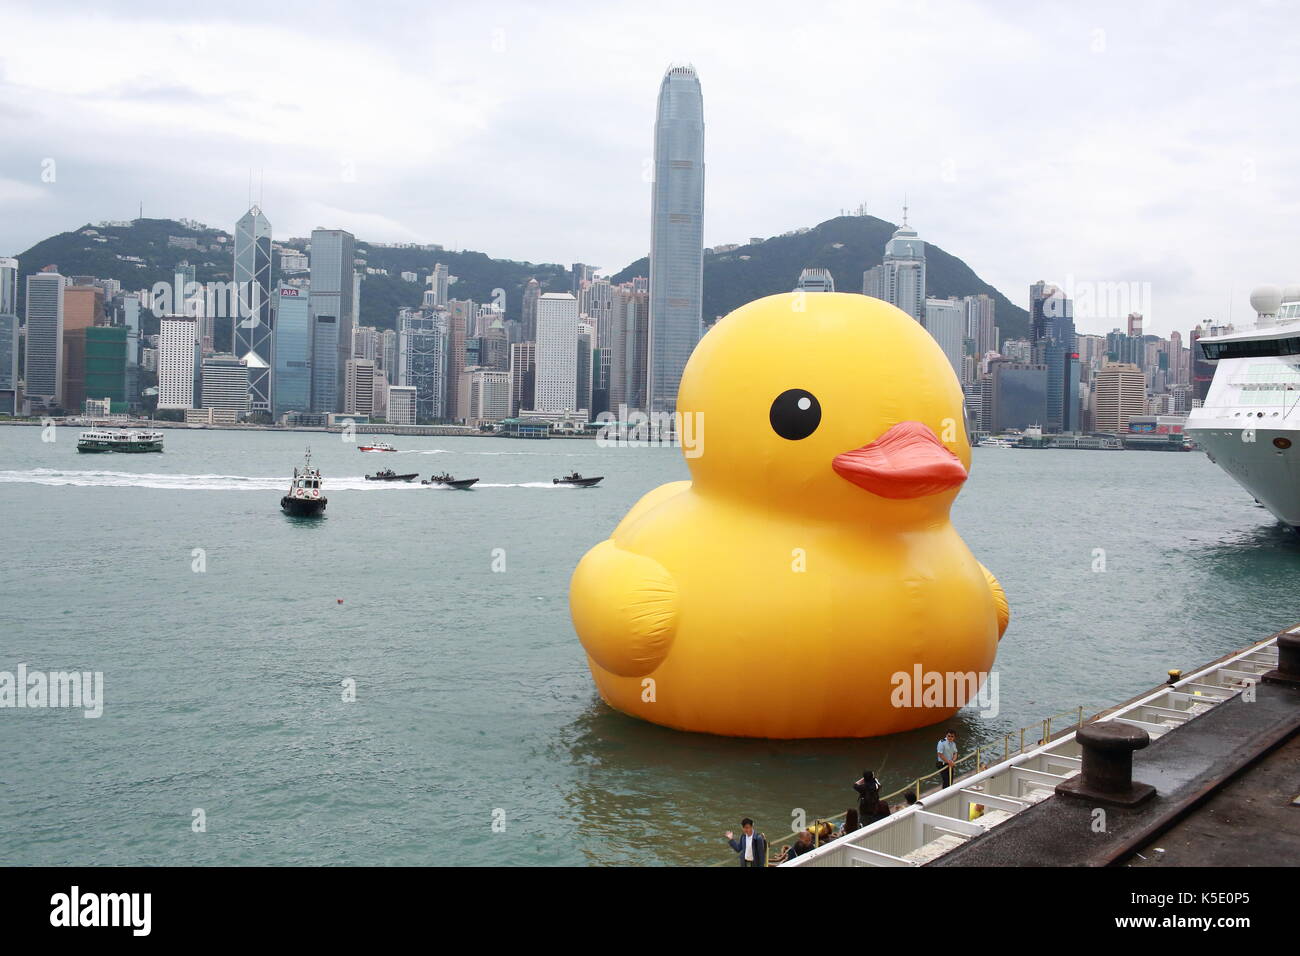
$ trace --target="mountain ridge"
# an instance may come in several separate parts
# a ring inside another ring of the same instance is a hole
[[[89,224],[46,238],[19,255],[20,278],[53,264],[65,275],[88,275],[120,281],[124,289],[151,288],[156,282],[172,282],[177,264],[185,260],[195,266],[196,282],[232,280],[233,237],[229,232],[193,222],[162,219],[139,219],[123,224]],[[705,255],[703,313],[707,323],[752,299],[793,289],[803,267],[830,268],[838,291],[859,292],[864,271],[881,262],[885,245],[898,226],[872,216],[838,216],[812,227]],[[357,239],[355,256],[371,268],[386,269],[389,275],[366,275],[362,282],[360,322],[382,329],[394,328],[397,309],[418,306],[434,263],[443,262],[457,279],[451,295],[480,302],[491,301],[497,289],[505,291],[506,318],[519,318],[524,285],[535,276],[545,291],[570,291],[572,273],[562,265],[492,258],[482,252],[379,245]],[[1004,339],[1026,336],[1029,316],[960,259],[927,241],[927,294],[937,297],[988,294],[996,301],[995,318]],[[648,274],[648,258],[639,259],[611,276],[616,283]],[[278,245],[303,251],[308,239],[299,237],[276,241]],[[172,237],[203,247],[190,249],[168,243]],[[156,332],[156,318],[146,317],[145,333]],[[401,280],[402,271],[417,273],[417,282]],[[277,256],[272,275],[280,275]]]

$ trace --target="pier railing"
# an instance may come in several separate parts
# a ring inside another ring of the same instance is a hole
[[[955,759],[954,768],[974,763],[968,770],[959,773],[954,769],[954,781],[971,773],[976,773],[984,769],[987,759],[1007,760],[1026,751],[1027,733],[1030,749],[1040,746],[1065,729],[1075,730],[1083,724],[1084,709],[1081,705],[1073,709],[1056,713],[1036,723],[1005,734],[994,742],[981,744],[972,751]],[[938,768],[932,772],[917,778],[897,790],[881,795],[879,799],[888,803],[912,791],[918,800],[931,781],[937,780],[939,790],[948,785],[942,778],[948,773],[947,768]],[[815,834],[814,845],[818,847],[836,836],[835,830],[846,816],[846,811],[830,816],[817,818],[804,829],[812,829]],[[793,842],[801,831],[794,831],[776,840],[769,840],[768,846],[769,860],[773,854],[773,847]],[[821,833],[823,824],[832,824],[831,835],[824,837]],[[713,865],[721,866],[733,861],[725,861]],[[1071,718],[1067,724],[1060,721],[1065,717]],[[1038,739],[1034,740],[1034,734],[1042,734]]]
[[[926,865],[1051,796],[1082,769],[1083,747],[1076,738],[1077,728],[1089,722],[1115,722],[1144,729],[1152,740],[1165,736],[1236,696],[1279,666],[1278,636],[1282,633],[1300,634],[1300,625],[1204,665],[1189,675],[1174,669],[1166,682],[1144,694],[1083,721],[1080,711],[1076,726],[1053,725],[1055,718],[1043,723],[1044,742],[1030,746],[1032,728],[1026,728],[1025,744],[1008,758],[993,758],[1000,744],[978,748],[991,763],[963,776],[951,785],[923,795],[923,799],[844,836],[831,840],[785,863],[790,866],[871,866],[912,867]],[[1010,751],[1010,740],[1000,745]],[[973,751],[965,760],[977,759]]]

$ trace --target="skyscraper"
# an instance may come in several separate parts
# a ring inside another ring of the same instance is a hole
[[[442,263],[437,263],[429,277],[428,282],[433,293],[433,306],[438,307],[448,306],[449,296],[450,276],[448,267]]]
[[[129,329],[123,325],[111,326],[101,325],[87,328],[84,332],[84,393],[86,400],[109,400],[111,412],[127,412],[129,399],[127,394]]]
[[[340,412],[345,390],[345,363],[350,357],[352,341],[353,285],[355,238],[348,231],[314,229],[311,238],[310,261],[311,265],[310,300],[313,328],[312,371],[312,410],[319,413]]]
[[[28,397],[48,406],[60,405],[63,397],[63,359],[64,293],[67,279],[51,267],[52,270],[28,275],[26,282],[26,320],[25,391]]]
[[[920,239],[916,230],[908,224],[906,206],[902,222],[886,245],[879,273],[869,272],[867,276],[876,275],[877,289],[876,297],[880,297],[906,312],[922,324],[925,318],[926,274],[925,243]]]
[[[0,414],[17,415],[19,369],[18,362],[19,353],[18,282],[19,263],[15,258],[0,257]]]
[[[989,352],[997,352],[999,345],[995,317],[995,302],[987,293],[963,297],[966,317],[966,337],[974,342],[976,355],[981,356]]]
[[[369,416],[374,413],[374,395],[375,363],[373,359],[352,358],[346,364],[345,413]]]
[[[270,414],[272,410],[273,366],[273,319],[271,235],[271,225],[256,203],[237,222],[234,239],[234,270],[238,307],[233,326],[233,354],[244,361],[248,371],[250,394],[248,412]]]
[[[577,299],[569,293],[546,293],[538,299],[535,410],[546,412],[571,412],[577,409],[577,359],[579,339]]]
[[[273,415],[277,420],[287,412],[309,412],[311,405],[312,324],[310,320],[309,299],[307,290],[281,284],[277,291],[277,305],[274,327]]]
[[[652,189],[647,404],[651,412],[674,412],[682,372],[702,333],[703,210],[704,192],[704,132],[702,94],[698,78],[692,66],[672,67],[664,75],[658,99],[654,149],[654,181]],[[539,353],[539,393],[542,367]]]
[[[104,316],[104,290],[99,285],[77,284],[66,285],[63,294],[63,391],[61,403],[68,411],[81,411],[86,397],[85,386],[86,335],[88,329],[100,323]]]
[[[835,292],[833,277],[829,269],[821,268],[805,268],[801,272],[796,284],[796,290],[802,290],[806,292]]]
[[[251,387],[249,368],[244,360],[232,354],[216,354],[203,359],[201,366],[201,407],[227,409],[238,420],[249,414]]]
[[[1147,411],[1145,378],[1140,369],[1132,363],[1108,363],[1097,371],[1094,381],[1095,426],[1098,431],[1120,433],[1127,430],[1130,417],[1145,415]]]
[[[511,400],[510,415],[517,415],[521,409],[533,409],[535,405],[535,372],[536,344],[531,341],[510,344],[510,378]]]
[[[198,407],[198,398],[200,353],[197,339],[198,329],[195,317],[170,316],[161,318],[158,351],[158,409],[186,409]]]
[[[522,299],[522,315],[521,319],[522,331],[522,341],[529,342],[536,342],[536,334],[537,302],[541,294],[540,284],[536,278],[530,278],[525,287]]]
[[[964,310],[962,302],[956,299],[926,298],[925,328],[940,346],[953,368],[954,373],[960,378],[962,374],[962,360],[964,356]]]
[[[441,311],[431,312],[422,310],[402,309],[398,315],[396,371],[396,381],[391,384],[413,388],[412,424],[418,421],[435,421],[447,417],[446,403],[449,341],[448,326],[448,313]],[[390,412],[389,421],[396,422]]]
[[[1038,337],[1035,343],[1036,359],[1047,366],[1047,414],[1043,427],[1046,432],[1075,432],[1080,430],[1079,367],[1072,301],[1057,287],[1040,281],[1031,286],[1031,297],[1033,330]]]

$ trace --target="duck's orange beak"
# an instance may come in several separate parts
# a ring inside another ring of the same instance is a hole
[[[839,454],[833,459],[832,467],[840,476],[872,493],[885,498],[904,499],[933,495],[960,486],[968,476],[968,472],[958,457],[942,443],[930,428],[920,422],[906,421],[895,425],[875,441],[855,450]]]

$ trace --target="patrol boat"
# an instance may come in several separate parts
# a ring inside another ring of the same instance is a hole
[[[310,448],[305,453],[305,462],[302,468],[295,468],[289,492],[281,499],[281,508],[286,514],[297,517],[312,517],[322,515],[328,502],[323,492],[321,475],[319,469],[313,469],[311,465]]]
[[[460,490],[464,490],[468,489],[479,480],[478,478],[460,479],[456,479],[448,473],[432,474],[429,480],[420,482],[424,485],[433,486],[442,486]]]
[[[366,475],[365,479],[371,481],[402,481],[409,482],[418,477],[418,473],[398,474],[391,469],[383,469],[372,475]]]
[[[585,477],[575,471],[575,472],[560,478],[553,478],[553,484],[562,486],[583,487],[591,487],[603,480],[603,476]]]

